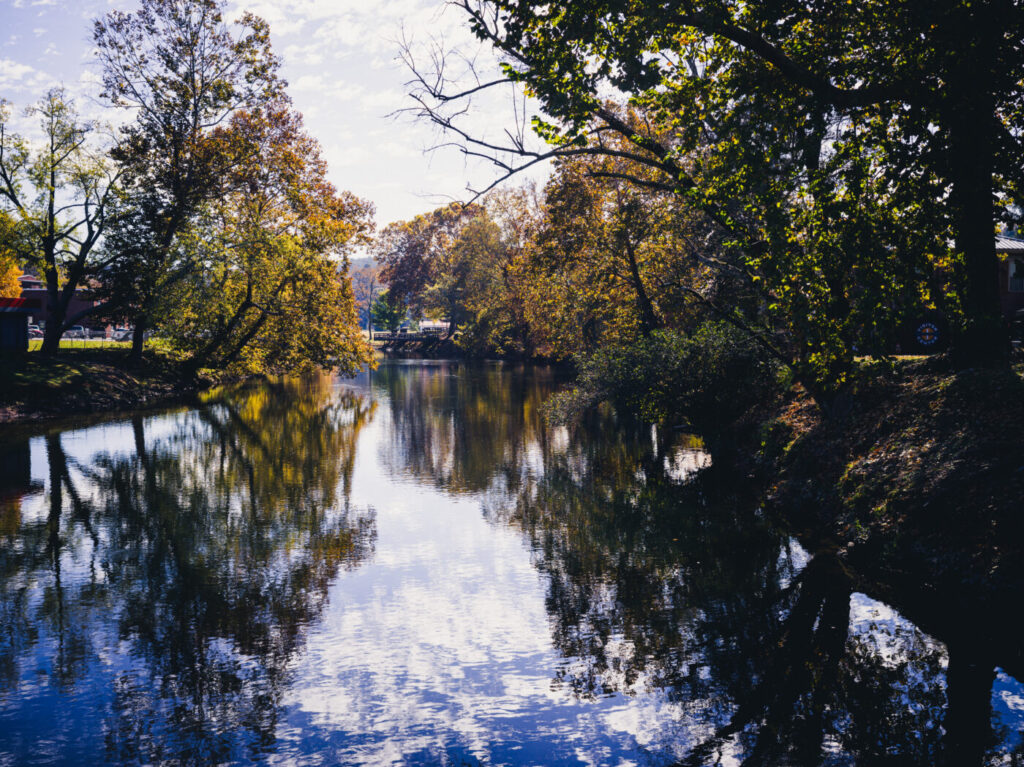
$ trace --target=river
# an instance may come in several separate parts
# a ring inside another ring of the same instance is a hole
[[[492,363],[388,361],[351,381],[324,376],[279,381],[217,394],[201,405],[8,433],[0,452],[0,766],[121,764],[414,765],[931,765],[949,757],[951,736],[976,764],[1024,763],[1024,687],[1001,668],[982,670],[984,699],[956,720],[948,712],[947,647],[891,606],[858,589],[833,553],[811,551],[762,512],[749,482],[712,466],[698,439],[596,412],[571,428],[545,426],[540,404],[562,381],[555,369]]]

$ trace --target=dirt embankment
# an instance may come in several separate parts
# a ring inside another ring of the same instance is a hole
[[[867,371],[851,390],[823,412],[806,397],[795,396],[762,430],[762,454],[773,478],[768,505],[825,545],[836,546],[854,568],[884,572],[889,579],[915,581],[939,600],[956,598],[966,590],[1000,603],[1024,584],[1024,382],[1018,372],[975,370],[952,372],[941,357],[898,367],[896,372]]]
[[[66,350],[56,357],[48,359],[34,353],[21,358],[0,360],[0,424],[34,421],[75,414],[133,410],[186,399],[211,385],[211,381],[182,375],[179,368],[171,360],[158,356],[151,357],[141,364],[130,364],[122,351]]]

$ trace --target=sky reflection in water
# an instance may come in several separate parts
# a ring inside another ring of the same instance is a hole
[[[811,555],[760,516],[739,482],[724,490],[683,481],[706,460],[692,440],[598,413],[571,430],[545,428],[538,409],[558,378],[548,369],[446,363],[390,363],[353,381],[286,382],[244,391],[197,408],[11,441],[5,448],[0,491],[0,764],[157,763],[600,765],[635,764],[933,764],[942,749],[946,650],[888,607],[854,591],[832,559]],[[994,728],[988,736],[986,763],[1010,763],[1024,716],[1024,694],[1014,678],[1000,672],[993,687]]]

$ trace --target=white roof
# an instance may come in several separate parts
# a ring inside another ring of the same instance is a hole
[[[1003,235],[996,235],[996,245],[995,249],[997,253],[1020,253],[1024,254],[1024,239]]]

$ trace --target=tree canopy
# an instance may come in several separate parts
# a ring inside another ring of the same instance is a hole
[[[10,129],[11,109],[6,102],[0,100],[0,212],[4,217],[4,249],[39,272],[46,286],[47,300],[44,312],[46,326],[42,349],[45,354],[56,353],[62,333],[93,310],[93,306],[78,314],[69,316],[69,307],[76,290],[94,280],[110,263],[98,246],[111,218],[112,203],[118,192],[118,171],[92,139],[95,126],[79,116],[73,101],[61,86],[50,89],[26,114],[38,118],[42,142],[34,143]]]
[[[58,353],[62,332],[84,318],[127,321],[133,328],[132,357],[138,360],[151,333],[192,372],[205,368],[250,372],[283,372],[330,366],[351,373],[373,359],[359,328],[347,260],[357,246],[368,244],[373,225],[373,205],[331,185],[319,143],[306,131],[284,88],[265,20],[247,13],[229,22],[222,0],[141,0],[136,11],[111,11],[94,23],[93,34],[105,98],[112,107],[131,113],[116,134],[99,143],[95,124],[81,119],[63,88],[52,88],[29,113],[39,118],[43,142],[34,142],[11,131],[11,107],[0,101],[0,290],[17,294],[21,265],[38,272],[48,287],[43,352]],[[90,307],[70,315],[69,304],[81,287],[89,290]]]
[[[117,266],[107,280],[117,302],[128,307],[138,332],[134,337],[133,355],[141,355],[144,330],[154,321],[155,303],[199,266],[179,244],[179,236],[196,220],[205,205],[221,196],[232,164],[240,159],[226,127],[236,113],[257,108],[283,95],[283,83],[277,76],[278,61],[270,48],[267,22],[246,12],[235,26],[224,22],[222,4],[216,0],[142,0],[137,12],[112,11],[94,23],[94,40],[103,75],[104,95],[113,106],[133,110],[135,119],[124,126],[114,156],[124,173],[124,184],[131,199],[124,212],[121,225],[111,234],[109,247],[117,253]]]
[[[1008,347],[998,307],[997,266],[992,240],[997,224],[1020,216],[1024,115],[1020,106],[1024,92],[1024,5],[1018,2],[939,2],[923,6],[885,0],[836,6],[832,3],[736,3],[725,0],[655,4],[590,0],[564,7],[510,0],[459,2],[478,36],[496,47],[504,61],[505,81],[520,82],[546,113],[533,122],[538,133],[553,145],[548,152],[529,152],[521,142],[503,147],[531,163],[543,157],[604,156],[627,159],[644,172],[630,174],[635,182],[683,196],[714,223],[735,261],[763,291],[775,320],[788,332],[798,365],[829,381],[842,380],[854,353],[893,324],[902,307],[924,304],[944,309],[958,330],[956,351],[963,364],[1004,361]],[[469,153],[490,154],[500,149],[455,126],[460,94],[423,78],[420,102],[440,126],[456,131]],[[639,120],[607,101],[616,92],[628,99]],[[853,328],[869,320],[869,332]]]
[[[190,359],[192,366],[226,367],[237,363],[254,370],[293,370],[315,365],[353,372],[369,360],[369,349],[359,333],[353,293],[348,277],[348,255],[356,244],[365,241],[372,224],[372,206],[351,194],[337,191],[326,179],[327,168],[316,141],[303,131],[301,117],[282,100],[257,111],[236,113],[226,131],[236,158],[219,198],[205,206],[205,225],[192,227],[184,241],[188,260],[203,267],[190,272],[161,301],[168,308],[163,326],[167,335]]]

